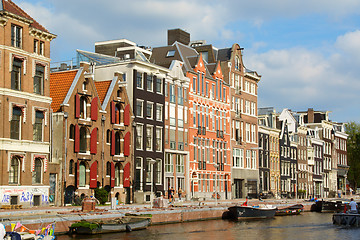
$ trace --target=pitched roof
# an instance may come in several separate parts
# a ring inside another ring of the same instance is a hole
[[[112,81],[113,80],[108,80],[110,81],[99,81],[95,82],[95,86],[98,94],[99,99],[101,103],[102,104],[108,91],[110,85]]]
[[[14,14],[27,19],[31,21],[31,22],[30,26],[32,27],[48,33],[50,32],[46,29],[46,28],[41,25],[30,16],[18,6],[13,2],[10,0],[0,0],[1,2],[0,7],[0,11],[6,11],[10,13]]]
[[[70,71],[58,72],[50,74],[50,96],[52,99],[51,107],[54,113],[60,111],[60,106],[63,102],[77,73],[78,73],[78,70],[72,70]]]

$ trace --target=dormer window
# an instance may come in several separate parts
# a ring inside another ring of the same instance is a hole
[[[166,57],[174,57],[175,53],[175,50],[169,50],[166,55]]]

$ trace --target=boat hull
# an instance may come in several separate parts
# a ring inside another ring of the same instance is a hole
[[[135,221],[131,221],[127,223],[110,223],[100,224],[99,227],[92,229],[89,227],[85,227],[81,226],[77,227],[70,227],[69,229],[69,233],[72,234],[88,235],[97,234],[110,233],[125,232],[129,232],[131,231],[144,229],[148,227],[151,221],[149,218],[145,218],[147,219],[136,219]]]
[[[304,206],[301,204],[295,204],[297,205],[287,206],[289,207],[278,208],[276,211],[275,216],[282,216],[295,215],[299,215],[303,210]]]
[[[276,208],[263,208],[259,207],[243,206],[233,206],[235,207],[230,207],[228,208],[229,212],[229,217],[235,219],[257,219],[272,218],[275,216]]]
[[[334,213],[333,216],[332,221],[333,219],[333,224],[338,225],[346,226],[351,227],[359,227],[360,225],[360,214],[344,213]]]

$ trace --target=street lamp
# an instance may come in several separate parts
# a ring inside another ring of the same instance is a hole
[[[151,173],[151,188],[150,203],[150,208],[154,207],[153,206],[153,167],[156,162],[154,159],[149,159],[148,162],[149,165],[150,163]]]
[[[217,176],[216,173],[218,172],[215,172],[215,204],[217,207]],[[216,171],[217,171],[217,169],[219,165],[216,163],[213,164],[213,165]]]

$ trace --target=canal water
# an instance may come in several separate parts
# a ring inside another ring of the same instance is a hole
[[[264,239],[279,240],[294,240],[298,239],[313,240],[323,239],[330,240],[337,240],[360,239],[360,228],[346,228],[334,225],[332,222],[332,213],[326,213],[304,212],[297,216],[290,216],[276,217],[272,219],[247,221],[212,220],[171,224],[152,226],[145,230],[137,231],[126,233],[109,234],[86,236],[78,236],[70,237],[66,235],[61,236],[57,236],[57,240],[83,239],[88,239],[101,240],[108,239],[115,240],[122,239],[131,240],[136,239],[159,240],[176,240],[180,239],[203,240],[211,240],[216,239],[227,240],[244,239],[249,240],[253,239],[260,240]]]

